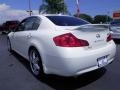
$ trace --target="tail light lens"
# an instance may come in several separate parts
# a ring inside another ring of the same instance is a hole
[[[89,46],[89,43],[85,40],[80,39],[76,38],[73,34],[69,33],[66,33],[68,34],[64,34],[59,36],[54,37],[53,40],[56,46],[67,47],[78,47]]]
[[[108,42],[112,40],[112,37],[110,33],[107,38],[107,42]]]

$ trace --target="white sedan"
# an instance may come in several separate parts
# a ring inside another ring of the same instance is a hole
[[[81,19],[76,18],[71,16],[63,15],[39,15],[35,16],[32,16],[27,18],[22,21],[14,31],[8,34],[8,41],[9,51],[14,51],[16,52],[28,60],[30,63],[31,70],[35,76],[41,76],[45,73],[46,74],[55,74],[63,76],[74,76],[82,74],[93,70],[98,69],[107,65],[113,61],[115,56],[116,50],[116,46],[112,39],[107,25],[97,24],[91,24]]]

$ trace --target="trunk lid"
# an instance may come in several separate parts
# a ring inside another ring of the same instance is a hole
[[[70,32],[74,35],[79,39],[87,40],[89,44],[89,46],[85,48],[99,48],[104,46],[107,45],[108,41],[107,43],[107,38],[110,33],[109,30],[109,25],[105,24],[85,24],[87,25],[75,26],[71,27],[73,26],[66,27],[68,26],[62,27],[64,30],[69,30],[69,32]]]

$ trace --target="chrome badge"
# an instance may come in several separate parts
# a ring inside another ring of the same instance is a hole
[[[100,34],[96,34],[96,37],[99,38],[100,38]]]

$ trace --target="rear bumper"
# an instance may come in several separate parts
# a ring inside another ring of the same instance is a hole
[[[102,68],[98,66],[98,64],[97,59],[103,56],[108,55],[107,59],[108,61],[107,65],[108,64],[111,63],[114,59],[114,58],[116,51],[116,47],[112,40],[111,43],[107,45],[104,47],[97,49],[90,50],[84,51],[78,50],[80,49],[74,50],[69,50],[63,51],[63,54],[60,53],[58,56],[55,56],[55,55],[51,53],[52,54],[46,54],[46,60],[45,67],[44,69],[45,73],[50,74],[55,74],[63,76],[74,76],[82,74],[99,68]]]

